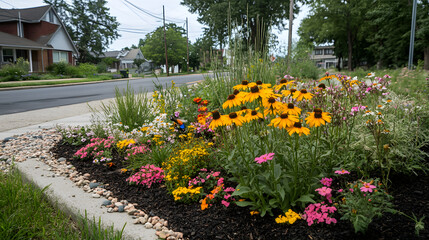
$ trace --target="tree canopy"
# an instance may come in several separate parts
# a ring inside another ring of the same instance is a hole
[[[187,6],[190,12],[199,14],[198,21],[210,27],[206,31],[222,48],[228,36],[228,31],[229,19],[242,29],[244,43],[248,43],[256,50],[261,50],[267,43],[268,31],[270,27],[277,27],[281,30],[284,30],[286,24],[285,20],[289,18],[289,5],[290,1],[286,0],[237,0],[233,1],[227,0],[183,0],[180,4]],[[297,3],[294,7],[294,12],[297,13],[299,9]]]
[[[166,25],[166,32],[168,60],[168,65],[177,65],[182,62],[187,56],[187,47],[186,43],[185,30],[175,24],[171,23],[171,24]],[[165,63],[164,30],[163,32],[163,27],[158,27],[156,30],[146,35],[145,39],[140,44],[143,55],[148,59],[152,60],[155,65],[164,65]]]
[[[53,6],[62,19],[72,39],[76,44],[79,51],[79,62],[86,62],[93,58],[93,55],[100,56],[104,50],[105,51],[112,42],[120,36],[117,31],[119,24],[116,19],[116,17],[110,16],[109,10],[106,6],[107,0],[73,0],[72,4],[68,4],[65,0],[44,0],[44,2]]]
[[[410,40],[410,31],[412,12],[412,1],[404,0],[397,1],[383,0],[374,1],[370,0],[355,1],[351,0],[315,0],[310,3],[311,12],[302,22],[298,32],[300,36],[301,44],[311,45],[326,44],[334,44],[334,53],[339,58],[347,58],[349,70],[361,65],[384,67],[395,67],[407,65]],[[414,59],[420,59],[425,55],[425,68],[429,70],[429,0],[418,1]]]

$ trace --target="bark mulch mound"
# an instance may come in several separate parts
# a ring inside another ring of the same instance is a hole
[[[172,196],[167,193],[166,188],[156,185],[149,189],[139,186],[130,186],[125,180],[129,175],[119,173],[122,166],[119,156],[114,156],[113,161],[115,165],[111,168],[73,159],[73,155],[80,147],[59,143],[51,151],[58,157],[65,157],[73,164],[80,173],[91,173],[91,180],[110,185],[105,188],[111,191],[119,200],[124,199],[138,204],[137,208],[142,209],[147,213],[168,220],[170,229],[183,232],[185,238],[194,239],[307,239],[345,239],[349,240],[356,239],[429,239],[429,176],[422,174],[418,176],[410,176],[398,175],[392,177],[391,195],[395,198],[393,202],[397,209],[410,215],[415,214],[419,217],[426,216],[425,223],[426,229],[420,232],[419,238],[414,233],[414,222],[402,215],[386,213],[380,218],[374,220],[370,225],[366,234],[355,234],[351,223],[347,221],[340,221],[336,224],[327,225],[323,223],[309,227],[305,221],[298,221],[292,226],[276,224],[273,217],[267,216],[263,218],[259,216],[250,216],[248,208],[242,208],[232,204],[227,209],[218,205],[202,211],[198,203],[188,205],[174,201]],[[335,217],[339,219],[340,215]]]

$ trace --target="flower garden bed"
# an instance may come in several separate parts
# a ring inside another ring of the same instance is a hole
[[[169,221],[170,226],[174,231],[183,232],[186,238],[195,239],[425,239],[429,238],[429,231],[426,229],[420,232],[420,238],[414,234],[414,223],[404,216],[395,214],[387,214],[371,223],[366,234],[355,234],[350,222],[341,220],[335,225],[321,225],[309,227],[305,221],[297,221],[294,225],[276,224],[273,218],[268,217],[262,218],[257,215],[251,215],[247,209],[236,206],[225,208],[221,206],[215,206],[204,211],[200,209],[200,204],[196,203],[190,205],[176,202],[167,192],[165,187],[161,187],[159,184],[149,189],[130,185],[125,181],[128,176],[120,173],[121,162],[120,158],[112,158],[117,167],[109,168],[77,160],[71,161],[78,171],[91,173],[91,178],[103,183],[109,183],[108,189],[119,199],[126,199],[130,202],[138,203],[138,207],[147,212],[165,219]],[[419,216],[429,216],[429,176],[394,176],[392,186],[393,204],[400,210],[406,212],[413,212]],[[79,148],[71,145],[63,145],[59,143],[52,151],[59,156],[63,156],[70,159]]]
[[[427,170],[429,113],[427,104],[418,105],[414,101],[390,91],[390,76],[377,77],[372,73],[362,79],[327,74],[320,80],[300,81],[288,75],[278,80],[268,78],[252,82],[247,80],[237,82],[232,73],[230,79],[208,80],[194,87],[164,88],[159,85],[151,100],[128,89],[121,94],[117,89],[116,103],[103,109],[106,121],[88,127],[59,129],[64,139],[52,151],[70,160],[79,172],[88,172],[94,180],[107,184],[115,197],[135,203],[148,214],[166,219],[173,230],[181,232],[189,239],[360,239],[398,238],[403,239],[424,238],[429,236],[424,226],[427,220],[429,193]]]

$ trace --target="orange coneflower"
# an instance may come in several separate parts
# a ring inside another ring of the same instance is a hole
[[[301,122],[295,122],[293,126],[287,128],[287,130],[290,136],[294,133],[298,133],[300,137],[304,132],[305,135],[309,135],[310,134],[310,130],[307,128],[302,126]]]
[[[284,90],[281,92],[283,96],[287,97],[288,96],[290,95],[291,96],[298,90],[295,89],[292,89],[288,90]]]
[[[267,126],[272,126],[277,127],[280,129],[284,128],[285,129],[294,125],[295,122],[299,122],[299,121],[298,117],[294,115],[290,115],[286,113],[282,113],[280,116],[270,121],[272,122]]]
[[[225,121],[223,120],[225,120],[220,114],[218,111],[215,111],[211,113],[211,114],[213,118],[209,126],[209,128],[213,130],[217,127],[225,125]]]
[[[225,115],[227,120],[225,120],[226,122],[225,126],[226,125],[231,125],[233,123],[238,126],[241,126],[245,120],[243,117],[235,112],[233,112],[226,115]]]
[[[247,80],[243,80],[241,83],[241,84],[234,86],[233,89],[240,90],[247,90],[249,87],[249,82]]]
[[[260,89],[270,88],[271,86],[271,84],[266,84],[259,80],[258,81],[250,83],[249,82],[249,87],[257,86],[261,88]]]
[[[297,108],[293,103],[288,103],[287,105],[283,105],[283,112],[288,114],[295,115],[299,115],[301,114],[301,110],[298,106]]]
[[[238,90],[234,90],[233,94],[237,96],[237,98],[242,99],[249,93],[245,92],[241,92]]]
[[[222,106],[224,109],[228,108],[232,108],[232,107],[241,105],[241,99],[239,99],[236,95],[232,94],[228,96],[227,101],[224,102]]]
[[[244,118],[245,121],[248,122],[255,120],[262,119],[263,117],[262,113],[258,112],[257,109],[255,110],[251,110],[251,112],[245,115]]]
[[[241,107],[241,110],[237,112],[238,114],[243,115],[250,113],[252,110],[247,108],[248,107],[245,106]]]
[[[257,99],[261,97],[262,98],[269,98],[273,93],[272,94],[272,89],[259,89],[259,87],[257,86],[253,86],[255,87],[252,87],[250,92],[244,97],[243,102],[252,102]]]
[[[288,87],[286,86],[290,85],[294,83],[294,81],[288,81],[288,80],[284,78],[282,79],[281,79],[279,84],[274,86],[273,88],[276,90],[280,90],[283,87]]]
[[[331,118],[327,112],[323,112],[321,109],[317,108],[312,112],[308,112],[309,116],[305,119],[307,124],[311,127],[316,126],[314,127],[318,127],[322,125],[322,124],[325,125],[325,121],[326,122],[330,123],[331,119]]]
[[[297,101],[301,101],[304,98],[308,100],[312,100],[311,99],[313,96],[313,94],[308,92],[307,91],[306,89],[302,89],[299,91],[295,91],[293,94],[293,98],[297,99]]]
[[[268,98],[264,98],[262,102],[265,109],[264,114],[267,115],[271,113],[274,114],[276,114],[277,111],[282,108],[282,103],[276,100],[276,97],[278,96],[273,95],[272,96]]]

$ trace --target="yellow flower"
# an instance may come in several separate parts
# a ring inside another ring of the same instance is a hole
[[[209,126],[209,128],[213,130],[218,127],[221,126],[225,125],[225,122],[223,117],[221,117],[220,113],[217,111],[215,111],[211,113],[213,117],[213,118]]]
[[[308,112],[309,116],[305,119],[307,124],[311,127],[316,126],[314,127],[318,127],[322,125],[322,124],[325,125],[325,122],[331,123],[331,118],[327,112],[322,112],[322,110],[318,108],[316,108],[312,113]]]
[[[120,140],[117,144],[117,147],[120,149],[122,149],[128,146],[137,143],[132,139],[125,139],[121,141]]]
[[[271,84],[266,84],[259,80],[258,81],[257,80],[255,84],[255,82],[249,83],[249,87],[252,88],[250,87],[256,86],[260,87],[260,89],[270,88],[271,86]]]
[[[238,90],[247,90],[249,88],[248,84],[250,83],[246,80],[243,80],[241,84],[234,86],[233,89]]]
[[[259,87],[257,86],[253,86],[255,87],[252,87],[250,92],[244,97],[243,102],[252,102],[255,100],[259,98],[268,98],[273,94],[272,89],[259,89]]]
[[[245,122],[249,122],[255,120],[262,119],[263,117],[262,113],[261,113],[256,110],[251,110],[251,112],[246,114],[244,117]]]
[[[280,90],[283,87],[288,87],[286,86],[290,85],[294,83],[294,81],[288,81],[288,80],[284,78],[282,79],[281,79],[279,84],[274,86],[273,88],[276,90]]]
[[[281,129],[285,129],[292,126],[297,122],[299,122],[299,121],[298,117],[294,115],[291,115],[284,113],[280,115],[281,116],[274,119],[270,121],[272,122],[268,125],[270,126],[273,126],[278,128]]]
[[[294,133],[298,133],[300,137],[304,132],[305,135],[309,135],[310,134],[310,130],[307,128],[302,126],[301,122],[295,122],[293,126],[292,127],[288,127],[287,130],[290,136],[291,135]]]
[[[276,114],[278,110],[280,110],[282,107],[282,103],[277,101],[276,98],[277,97],[273,94],[272,96],[268,98],[264,98],[262,102],[266,110],[265,110],[264,114],[267,115],[270,113]]]
[[[233,112],[227,115],[225,115],[227,120],[226,119],[227,123],[224,125],[231,125],[233,123],[238,126],[241,126],[245,120],[243,117],[235,112]]]
[[[313,94],[308,92],[307,91],[306,89],[302,89],[299,91],[295,91],[293,94],[293,98],[296,99],[298,100],[296,101],[300,101],[304,98],[308,100],[311,100],[313,96]]]
[[[288,104],[283,106],[283,112],[288,114],[295,115],[299,115],[301,114],[301,110],[298,106],[297,108],[293,103],[288,103]]]
[[[291,90],[284,90],[281,92],[283,96],[287,97],[289,96],[293,96],[293,94],[298,90],[294,89],[289,89]]]
[[[228,108],[232,108],[232,107],[241,105],[241,99],[239,99],[236,95],[232,94],[228,96],[227,101],[224,102],[222,106],[224,110],[225,109]]]

